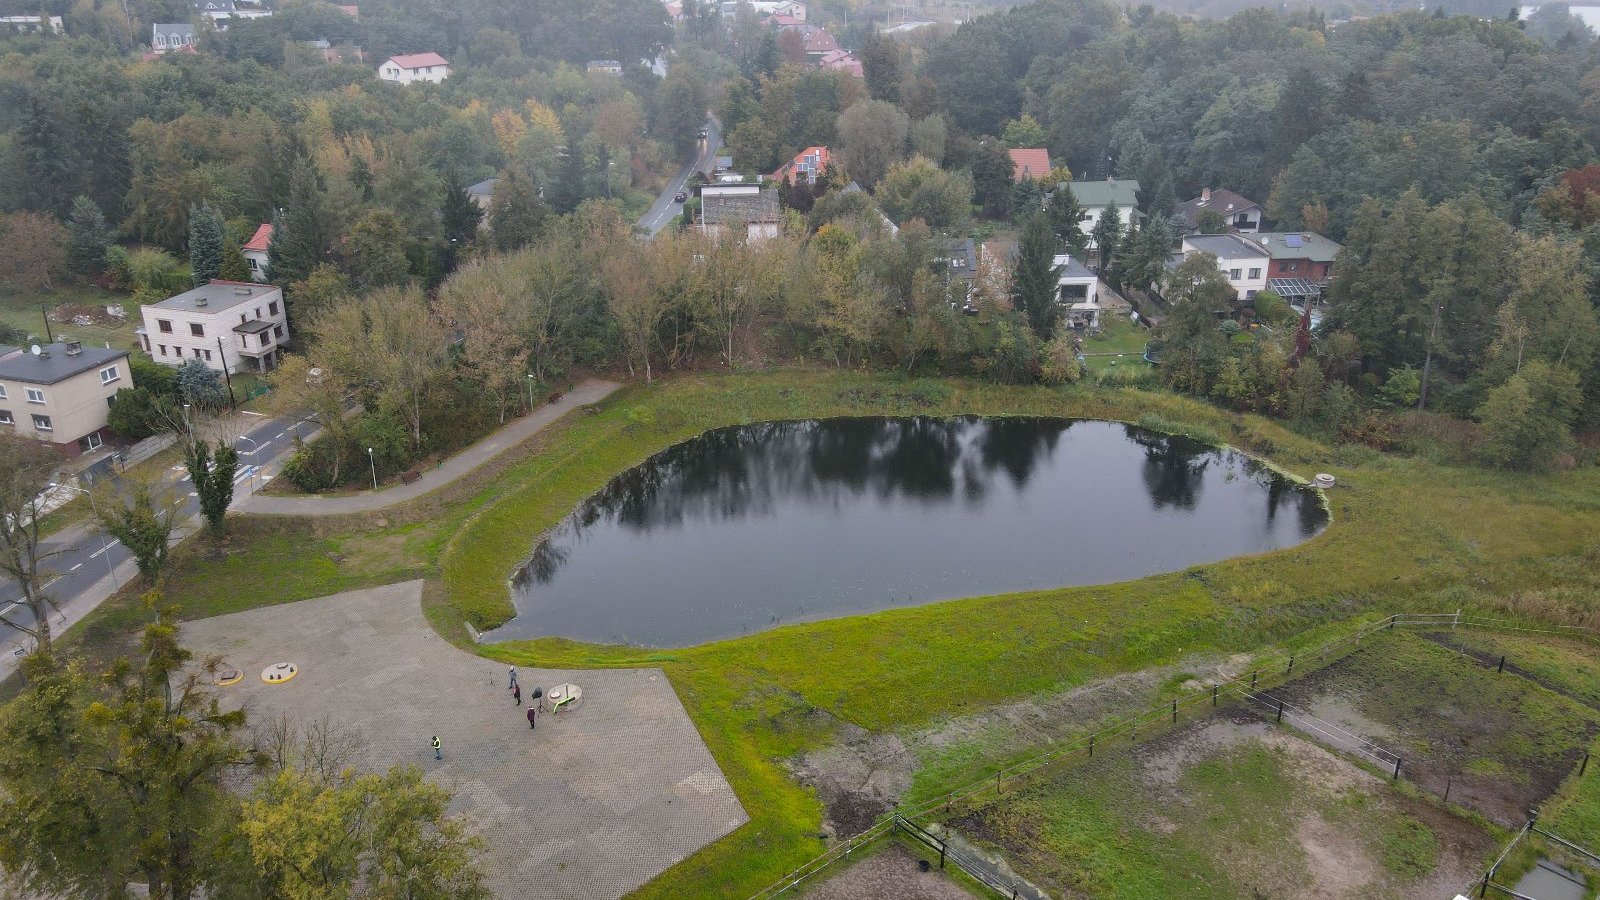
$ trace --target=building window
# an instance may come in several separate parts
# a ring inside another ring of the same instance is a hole
[[[206,361],[211,361],[212,357],[211,351],[208,349],[203,350]]]
[[[1241,269],[1235,268],[1228,270],[1228,276],[1230,280],[1239,280],[1241,277]]]
[[[162,344],[158,345],[159,351],[161,356],[167,356],[167,349],[166,345]]]
[[[244,324],[247,322],[247,318],[246,314],[240,313],[240,324]]]
[[[0,409],[0,424],[7,425],[14,425],[15,421],[12,412],[9,410]]]
[[[91,451],[99,448],[103,442],[99,432],[93,432],[86,436],[80,440],[80,446],[87,451]]]
[[[168,320],[157,320],[158,330],[162,333],[173,333],[172,323]]]
[[[276,338],[282,339],[284,335],[284,329],[282,325],[278,325],[273,327],[273,333]]]
[[[255,258],[251,258],[248,260],[250,269],[253,271],[259,270],[258,262]]]
[[[1251,268],[1249,271],[1249,278],[1253,280],[1259,278],[1261,274],[1261,268]]]
[[[117,366],[110,366],[100,370],[100,376],[103,386],[112,383],[120,379],[119,371]]]
[[[0,385],[0,400],[4,400],[7,399],[7,393],[5,387],[2,385]]]
[[[274,316],[278,315],[279,310],[277,301],[270,301],[268,307],[269,315]]]
[[[53,425],[49,416],[34,414],[32,417],[33,424],[35,429],[41,431],[49,431],[53,430]]]
[[[203,324],[197,323],[190,323],[189,328],[192,336],[204,336]]]
[[[34,388],[26,388],[26,395],[28,403],[42,404],[46,402],[45,396],[42,390]]]
[[[255,318],[259,320],[262,318],[261,312],[261,308],[257,307],[259,308],[255,308],[254,313]]]

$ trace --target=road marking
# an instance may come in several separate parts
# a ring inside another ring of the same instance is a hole
[[[70,572],[74,572],[78,570],[78,569],[82,567],[83,563],[79,563],[74,565],[69,569]]]
[[[241,414],[249,416],[253,416],[265,418],[265,414],[260,413],[246,410],[241,410]]]
[[[284,430],[275,435],[273,439],[283,438],[289,429]],[[289,427],[292,429],[294,426]]]
[[[22,604],[19,602],[12,602],[0,615],[8,616],[18,608]]]
[[[90,556],[92,558],[97,557],[111,548],[120,544],[120,540],[114,539],[106,544],[100,549],[91,553]]]
[[[248,478],[261,467],[252,465],[244,467],[232,480],[235,485]]]

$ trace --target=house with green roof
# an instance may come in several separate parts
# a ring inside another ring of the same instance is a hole
[[[1085,235],[1089,238],[1088,249],[1095,249],[1092,231],[1108,207],[1114,208],[1125,230],[1132,229],[1138,221],[1137,196],[1140,186],[1138,180],[1109,178],[1104,180],[1084,181],[1073,181],[1069,185],[1082,211],[1080,226]]]

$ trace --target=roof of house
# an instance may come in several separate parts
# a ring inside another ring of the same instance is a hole
[[[833,35],[824,29],[812,27],[802,30],[805,51],[809,54],[815,53],[820,54],[841,49]]]
[[[78,374],[99,368],[112,361],[129,355],[128,351],[88,346],[82,347],[78,353],[69,355],[67,344],[62,341],[41,346],[42,354],[36,357],[27,349],[0,345],[0,378],[33,384],[48,385],[57,383]]]
[[[940,258],[946,265],[949,273],[969,281],[975,279],[977,267],[977,251],[975,241],[970,238],[960,238],[946,241]]]
[[[1273,232],[1250,235],[1251,242],[1260,245],[1272,259],[1305,259],[1317,262],[1334,262],[1343,246],[1329,238],[1313,232]]]
[[[1235,234],[1221,234],[1217,235],[1193,235],[1183,238],[1183,245],[1186,251],[1193,251],[1210,253],[1221,259],[1232,259],[1248,257],[1267,257],[1269,253],[1262,247]]]
[[[702,190],[702,203],[701,222],[706,225],[777,223],[780,219],[779,203],[775,191],[760,191],[747,193],[706,195]]]
[[[1137,205],[1137,192],[1140,188],[1139,181],[1131,179],[1107,179],[1092,181],[1072,181],[1070,185],[1074,196],[1082,209],[1101,209],[1108,205],[1114,205],[1118,207]]]
[[[771,23],[776,25],[781,28],[788,27],[795,27],[803,24],[803,20],[787,14],[774,14],[770,19]]]
[[[1097,279],[1098,275],[1082,263],[1065,254],[1060,254],[1053,257],[1053,265],[1060,268],[1058,279],[1061,282],[1073,281],[1085,279]]]
[[[152,35],[164,34],[193,37],[194,33],[194,26],[190,23],[157,23],[152,25]]]
[[[196,0],[193,7],[202,12],[235,12],[236,8],[233,0]]]
[[[587,68],[621,68],[621,63],[613,59],[594,59],[587,62]]]
[[[1261,209],[1258,204],[1228,189],[1206,189],[1202,196],[1175,205],[1174,212],[1190,227],[1194,227],[1198,222],[1198,217],[1201,211],[1207,209],[1215,210],[1225,216],[1236,215],[1250,209]]]
[[[1035,179],[1045,177],[1051,168],[1048,152],[1045,148],[1020,148],[1007,151],[1014,165],[1013,181],[1021,181],[1025,178]]]
[[[491,196],[499,180],[498,178],[490,178],[471,185],[466,189],[469,196]]]
[[[785,180],[791,178],[794,172],[804,163],[810,161],[808,157],[814,158],[814,167],[816,172],[821,173],[831,164],[831,152],[827,146],[810,146],[801,151],[772,174],[771,178],[775,180]]]
[[[271,285],[243,282],[213,280],[204,285],[147,306],[158,309],[180,310],[212,314],[224,311],[241,304],[259,300],[271,294],[280,294],[280,289]]]
[[[448,60],[433,51],[424,53],[396,55],[389,58],[386,62],[392,62],[401,68],[408,69],[416,69],[431,66],[449,66]]]
[[[336,5],[336,8],[340,11],[352,17],[359,17],[359,5]]]
[[[268,252],[273,232],[273,225],[269,223],[262,223],[248,242],[240,248],[244,251],[251,251]]]
[[[819,67],[823,69],[846,71],[857,77],[864,77],[864,70],[862,62],[851,53],[844,50],[835,50],[825,53],[818,61]]]

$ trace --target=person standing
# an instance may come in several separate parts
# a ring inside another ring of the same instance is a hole
[[[514,701],[514,705],[521,705],[521,696],[520,685],[513,685],[512,689]]]
[[[514,688],[518,686],[517,672],[515,666],[511,666],[509,669],[509,687]]]
[[[536,706],[532,701],[527,705],[526,717],[530,725],[531,730],[536,728]]]
[[[432,737],[431,745],[435,753],[436,760],[442,760],[442,746],[440,738],[436,735]]]

